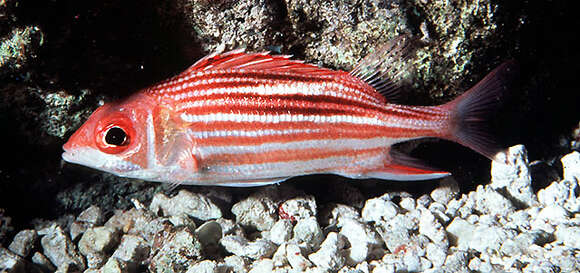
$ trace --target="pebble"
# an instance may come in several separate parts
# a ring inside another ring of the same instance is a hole
[[[229,256],[224,258],[224,267],[226,268],[226,272],[243,273],[247,272],[248,270],[247,265],[248,267],[246,260],[241,257],[237,256]]]
[[[357,220],[347,218],[340,222],[341,230],[340,228],[340,233],[346,237],[351,246],[347,251],[347,264],[352,265],[365,261],[373,250],[380,247],[383,243],[379,235],[367,225]]]
[[[479,185],[477,188],[475,196],[475,209],[482,214],[489,214],[502,216],[506,216],[514,212],[515,208],[512,204],[512,202],[489,186],[484,186]]]
[[[342,251],[345,247],[346,243],[346,238],[341,234],[334,232],[330,232],[322,243],[319,250],[317,252],[313,253],[308,256],[309,260],[313,262],[316,266],[333,271],[337,270],[344,266],[345,262],[346,261]]]
[[[149,266],[149,270],[152,272],[164,272],[168,268],[173,268],[176,266],[183,266],[187,267],[192,265],[201,257],[203,252],[201,244],[194,233],[185,227],[181,227],[174,230],[168,230],[161,236],[156,237],[151,250],[152,256]]]
[[[280,219],[274,224],[272,228],[269,232],[269,240],[278,245],[280,245],[285,242],[286,242],[291,239],[292,235],[293,226],[291,221],[287,219]]]
[[[321,225],[326,226],[333,226],[337,225],[340,219],[344,217],[347,218],[360,219],[360,214],[359,210],[351,206],[346,205],[342,204],[332,203],[327,205],[321,209],[321,213],[319,213],[319,217]]]
[[[303,272],[308,267],[312,266],[312,263],[307,259],[303,256],[300,247],[296,244],[287,244],[286,247],[286,251],[287,259],[289,263],[293,269],[299,272]]]
[[[410,234],[410,230],[415,228],[416,219],[406,214],[400,214],[387,222],[380,222],[375,226],[377,231],[382,238],[386,245],[388,250],[394,253],[400,246],[405,245],[411,240]]]
[[[198,262],[191,266],[187,269],[186,273],[216,273],[220,271],[216,262],[211,260],[204,260],[199,262]]]
[[[26,229],[28,230],[23,230],[19,232],[14,236],[13,240],[9,246],[8,245],[8,249],[14,253],[22,257],[25,257],[29,255],[33,249],[35,244],[38,239],[38,236],[35,230]]]
[[[497,161],[492,161],[491,172],[492,180],[490,185],[494,190],[502,189],[506,190],[510,197],[529,207],[537,203],[537,198],[532,187],[532,181],[530,173],[528,160],[527,151],[523,145],[517,145],[509,148],[504,156],[507,164]]]
[[[144,239],[138,236],[129,234],[122,235],[119,245],[111,256],[126,262],[137,264],[145,260],[149,255],[150,251],[150,247]]]
[[[421,216],[419,222],[419,233],[424,235],[428,237],[432,242],[444,248],[447,248],[449,244],[447,237],[447,233],[442,225],[430,211],[426,209],[421,209]]]
[[[40,273],[43,272],[35,266],[24,259],[18,255],[5,248],[0,245],[0,272],[13,273]]]
[[[450,176],[443,179],[439,182],[439,187],[435,188],[430,194],[430,196],[434,201],[442,204],[446,204],[457,196],[459,192],[459,186],[457,182],[454,178]]]
[[[447,248],[444,248],[443,246],[432,243],[428,243],[426,247],[426,257],[432,262],[433,266],[437,267],[441,267],[444,263],[446,258],[447,258]]]
[[[86,255],[90,253],[103,253],[108,252],[114,248],[119,242],[119,233],[114,229],[107,227],[101,226],[87,229],[85,233],[82,236],[78,244],[79,250],[81,254]]]
[[[575,180],[576,184],[580,183],[580,152],[575,151],[571,153],[564,156],[561,160],[563,167],[563,176],[564,180],[567,180],[573,182]]]
[[[252,269],[248,272],[251,273],[269,273],[273,272],[274,267],[274,263],[272,259],[261,259],[252,264]],[[190,272],[193,273],[198,273],[196,272]]]
[[[203,224],[195,230],[197,237],[204,247],[212,245],[217,245],[222,237],[222,230],[221,226],[218,222],[214,221],[208,221]]]
[[[84,270],[86,267],[83,256],[79,254],[74,244],[69,237],[59,225],[53,225],[38,232],[40,235],[44,235],[41,239],[41,244],[43,248],[45,256],[55,265],[60,269],[64,266],[73,265],[80,270]]]
[[[316,217],[317,213],[317,205],[314,197],[310,195],[293,198],[285,201],[279,206],[280,215],[282,218],[282,212],[284,212],[286,219],[291,219],[289,220],[295,221],[312,217]]]
[[[371,222],[387,221],[393,218],[399,213],[400,209],[397,204],[396,204],[386,197],[382,196],[377,198],[373,198],[366,201],[364,206],[362,210],[362,218],[364,221]]]
[[[276,245],[271,242],[267,240],[261,239],[255,240],[257,241],[250,242],[245,238],[240,236],[234,235],[228,235],[221,239],[220,243],[225,249],[225,250],[238,256],[246,257],[254,259],[257,259],[265,257],[270,258],[276,249]]]
[[[43,254],[39,252],[35,252],[32,257],[32,262],[36,265],[43,271],[48,272],[52,272],[56,271],[56,268],[47,257]]]
[[[87,229],[95,226],[102,225],[104,221],[104,217],[102,211],[99,206],[92,205],[80,213],[79,215],[71,225],[70,228],[70,232],[71,240],[75,241]]]
[[[159,193],[154,196],[149,207],[150,211],[158,215],[169,216],[184,214],[197,219],[204,220],[216,219],[222,217],[222,211],[212,200],[204,195],[190,192],[186,190],[180,190],[177,195],[171,198],[168,197],[162,193]]]
[[[573,226],[569,227],[564,225],[561,225],[556,228],[555,233],[554,233],[557,240],[563,242],[566,246],[578,249],[580,249],[580,227],[578,226]]]
[[[272,199],[267,196],[260,194],[255,194],[233,205],[231,211],[236,217],[236,222],[245,227],[255,228],[260,231],[270,230],[277,220],[277,205]]]
[[[114,257],[109,259],[101,269],[102,272],[111,273],[129,273],[127,263],[123,261],[115,258]]]
[[[299,244],[304,244],[313,249],[317,249],[320,245],[324,237],[320,225],[315,217],[310,217],[310,218],[299,220],[294,227],[292,240]]]

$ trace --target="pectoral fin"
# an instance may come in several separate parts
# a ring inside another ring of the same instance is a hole
[[[395,151],[390,151],[388,158],[382,167],[365,173],[365,176],[369,178],[374,178],[386,180],[410,181],[421,180],[428,180],[442,178],[450,175],[450,173],[434,169],[425,165],[419,160]]]

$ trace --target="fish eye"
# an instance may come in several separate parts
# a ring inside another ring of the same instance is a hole
[[[104,137],[104,139],[105,143],[109,145],[120,146],[124,146],[129,144],[129,139],[127,133],[121,128],[116,126],[108,129]]]

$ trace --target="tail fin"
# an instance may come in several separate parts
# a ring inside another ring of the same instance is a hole
[[[491,72],[473,87],[459,97],[443,106],[451,111],[450,129],[448,138],[474,150],[487,157],[493,160],[498,160],[497,155],[502,149],[489,133],[489,117],[499,105],[503,95],[516,74],[517,66],[514,61],[507,61],[502,64]]]

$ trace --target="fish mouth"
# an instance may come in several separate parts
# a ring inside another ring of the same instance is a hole
[[[62,147],[65,151],[62,155],[62,159],[67,162],[81,165],[122,176],[126,176],[125,173],[142,170],[142,167],[138,165],[115,157],[90,148],[85,148],[69,149]]]

